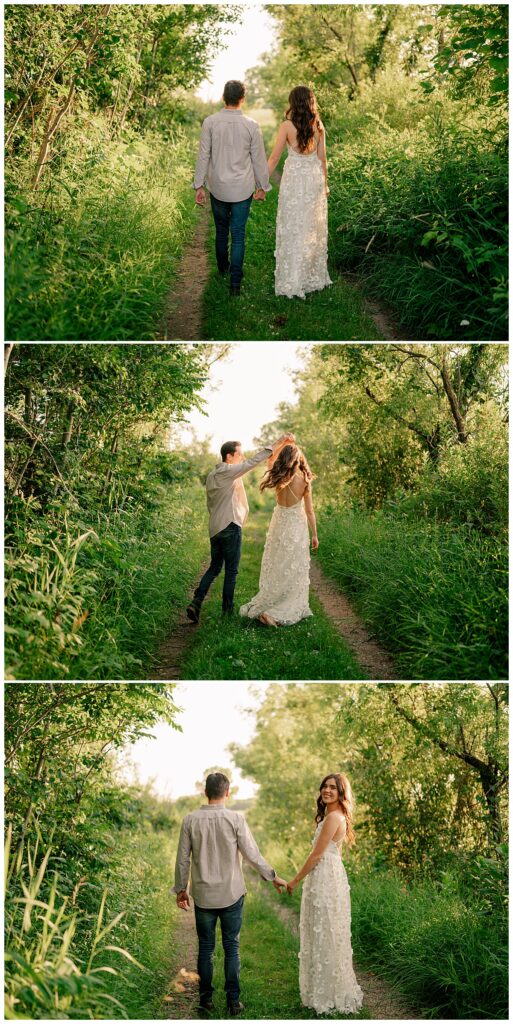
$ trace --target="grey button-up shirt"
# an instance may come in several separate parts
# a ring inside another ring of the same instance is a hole
[[[257,187],[269,191],[272,187],[269,180],[269,175],[261,129],[256,121],[242,113],[240,109],[224,109],[208,117],[203,122],[193,187],[197,189],[207,183],[210,192],[216,199],[227,202],[238,202],[249,198]]]
[[[222,462],[216,465],[215,469],[211,471],[206,480],[207,504],[209,515],[209,534],[211,538],[233,522],[242,527],[247,519],[249,507],[245,490],[241,477],[260,463],[267,459],[272,451],[270,447],[260,451],[253,457],[237,464]]]
[[[188,889],[189,877],[191,873],[191,893],[195,903],[203,909],[220,909],[231,905],[247,892],[243,877],[241,859],[245,858],[263,878],[269,881],[276,877],[275,871],[262,857],[242,813],[228,809],[222,804],[204,805],[186,816],[182,823],[176,860],[174,894]]]

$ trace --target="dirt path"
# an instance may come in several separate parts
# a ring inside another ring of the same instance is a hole
[[[364,994],[364,1008],[369,1011],[369,1019],[397,1019],[412,1020],[419,1019],[420,1015],[418,1010],[408,1005],[404,996],[396,991],[385,981],[373,973],[361,970],[355,965],[355,973],[359,984]],[[249,884],[268,905],[272,910],[282,921],[295,937],[299,938],[299,918],[296,912],[278,899],[260,879],[254,872],[246,869],[246,879]]]
[[[324,610],[341,635],[355,654],[359,662],[373,680],[397,680],[397,674],[390,656],[380,644],[372,637],[359,617],[352,608],[348,600],[324,574],[317,561],[312,561],[310,568],[311,584]]]
[[[210,209],[208,205],[201,209],[193,238],[184,251],[173,287],[167,299],[163,330],[163,336],[160,340],[183,341],[188,340],[201,341],[202,337],[201,321],[202,317],[202,298],[209,274],[207,243]]]
[[[188,619],[184,607],[177,624],[164,640],[159,649],[157,657],[157,665],[151,671],[151,678],[155,680],[178,680],[182,678],[181,669],[185,657],[195,638],[197,627],[192,621]],[[187,601],[191,600],[194,591],[207,567],[207,561],[202,568],[195,584],[190,590]],[[207,595],[207,601],[211,595]]]
[[[197,945],[194,912],[192,909],[186,912],[180,912],[179,923],[174,939],[175,943],[175,957],[171,969],[172,973],[163,1000],[166,1019],[193,1019],[198,1017],[199,988],[198,987],[199,977],[196,972]]]

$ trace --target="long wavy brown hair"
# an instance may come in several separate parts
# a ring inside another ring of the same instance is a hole
[[[281,490],[290,482],[298,469],[302,474],[307,486],[309,485],[314,476],[302,451],[296,444],[287,444],[282,449],[272,466],[266,473],[260,484],[261,491],[267,488]]]
[[[355,841],[355,836],[352,823],[353,813],[353,801],[351,787],[348,777],[341,773],[329,773],[322,781],[319,787],[319,795],[317,799],[317,813],[315,819],[316,823],[323,821],[325,817],[326,806],[320,794],[324,786],[329,779],[334,779],[336,784],[339,796],[339,806],[346,821],[346,833],[344,839],[347,844],[351,846]]]
[[[312,90],[305,86],[297,86],[291,92],[288,100],[289,106],[284,117],[290,120],[297,130],[297,145],[300,152],[304,152],[308,149],[316,127],[319,132],[323,132],[323,127],[319,117],[315,96]]]

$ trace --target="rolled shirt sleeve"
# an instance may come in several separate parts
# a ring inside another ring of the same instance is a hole
[[[245,820],[242,817],[237,830],[237,841],[238,849],[246,861],[259,873],[261,877],[268,881],[272,881],[276,876],[276,872],[264,859],[261,855],[257,845]]]
[[[252,136],[250,154],[257,189],[262,189],[267,192],[273,189],[269,179],[269,172],[261,128],[257,126]]]
[[[187,818],[185,818],[182,823],[177,852],[175,866],[175,884],[171,891],[173,893],[178,893],[187,890],[189,882],[191,850],[192,850],[190,828],[189,830]]]

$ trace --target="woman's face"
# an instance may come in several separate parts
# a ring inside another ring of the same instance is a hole
[[[339,794],[336,782],[333,777],[329,777],[323,785],[320,794],[323,801],[326,805],[332,804],[338,802],[339,798]]]

